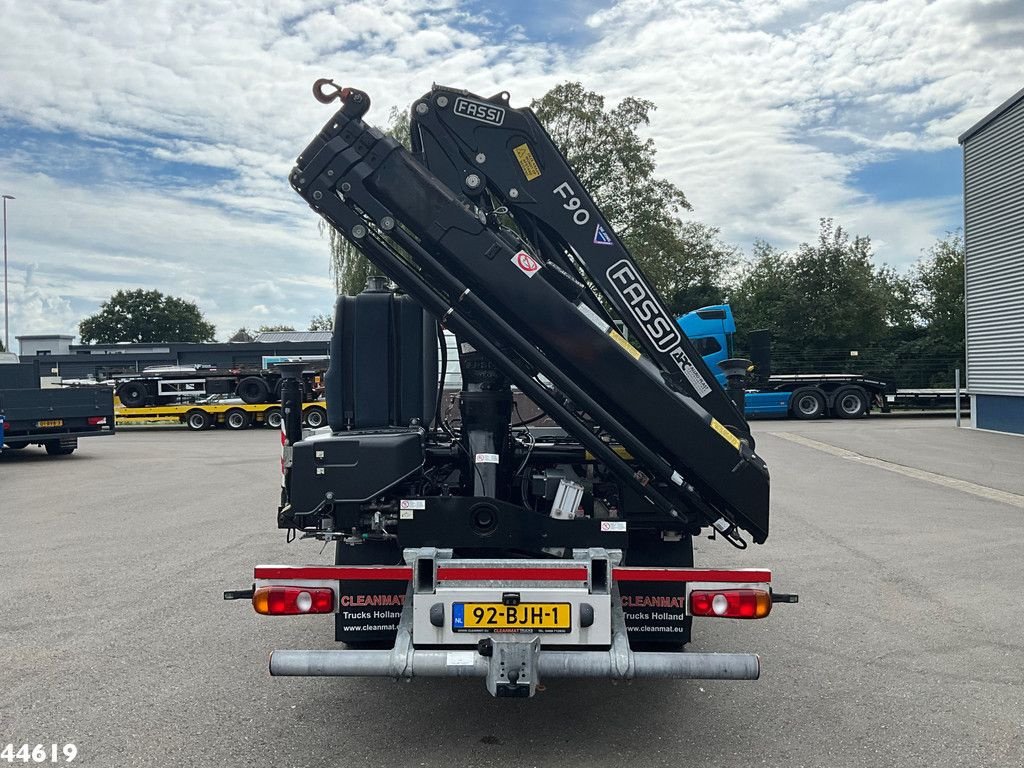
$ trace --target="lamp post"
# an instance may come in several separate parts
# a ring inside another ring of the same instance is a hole
[[[7,201],[16,199],[12,195],[2,194],[3,210],[3,249],[4,271],[4,316],[5,322],[4,345],[5,351],[10,352],[9,335],[9,300],[8,277],[7,223]]]

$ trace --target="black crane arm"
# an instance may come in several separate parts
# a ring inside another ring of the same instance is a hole
[[[543,260],[560,268],[544,275],[565,284],[564,275],[574,278],[580,290],[579,300],[611,324],[612,320],[587,285],[594,285],[630,331],[630,337],[663,372],[672,387],[694,399],[699,406],[753,446],[753,439],[743,416],[718,383],[629,252],[530,108],[512,109],[504,92],[488,98],[438,85],[414,103],[411,119],[412,151],[443,183],[486,212],[506,209]]]
[[[655,366],[630,354],[542,273],[553,267],[512,242],[483,211],[468,204],[396,142],[366,125],[351,95],[301,155],[290,179],[294,188],[348,240],[443,323],[468,340],[565,429],[664,518],[698,526],[711,524],[726,533],[739,526],[761,543],[768,534],[768,473],[762,460],[707,410],[669,386]],[[632,465],[620,458],[603,437],[618,441],[632,456]]]

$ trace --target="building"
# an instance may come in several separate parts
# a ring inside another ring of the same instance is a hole
[[[965,292],[967,389],[971,397],[973,425],[980,428],[1024,434],[1024,88],[959,137],[963,150],[964,186]]]
[[[70,343],[72,337],[57,335],[18,336],[21,361],[26,362],[39,361],[42,379],[105,379],[116,373],[139,372],[147,367],[175,365],[182,366],[202,364],[222,368],[260,368],[287,357],[322,357],[329,354],[330,332],[292,332],[273,335],[290,337],[282,340],[227,343],[165,343],[76,345]]]
[[[37,357],[53,355],[65,355],[70,354],[71,343],[74,337],[70,335],[50,334],[52,335],[25,335],[15,336],[19,344],[19,355],[27,357]]]

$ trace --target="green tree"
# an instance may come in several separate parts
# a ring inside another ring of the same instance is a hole
[[[247,328],[243,327],[237,330],[228,340],[229,343],[233,343],[252,342],[254,339],[254,333]]]
[[[736,262],[737,250],[721,242],[718,230],[695,223],[681,224],[679,214],[692,208],[680,188],[656,175],[656,149],[653,139],[640,136],[640,130],[649,125],[654,102],[628,97],[609,110],[602,95],[585,89],[580,82],[565,82],[554,87],[530,106],[613,228],[662,295],[676,309],[693,309],[692,302],[716,298],[723,293],[726,275],[718,270]]]
[[[333,331],[334,320],[332,315],[328,313],[320,313],[313,315],[310,321],[309,328],[310,331]]]
[[[927,327],[928,336],[937,344],[946,348],[952,353],[963,357],[965,328],[964,289],[964,274],[965,252],[963,239],[959,232],[951,232],[944,238],[937,241],[928,251],[925,257],[915,266],[914,280],[919,291],[921,316]]]
[[[353,295],[361,292],[370,276],[379,274],[379,270],[370,263],[349,241],[332,227],[321,222],[321,232],[327,230],[331,255],[330,273],[334,280],[336,294]],[[388,127],[385,132],[396,139],[408,149],[411,147],[410,128],[408,117],[408,110],[403,111],[393,106],[388,119]]]
[[[205,342],[214,340],[215,326],[206,320],[195,303],[153,290],[120,290],[102,304],[98,313],[82,320],[79,325],[79,334],[84,343],[100,343],[109,344],[127,342],[145,343],[156,342]]]
[[[830,219],[821,219],[817,243],[802,243],[793,254],[785,254],[764,243],[757,243],[752,261],[742,273],[730,298],[736,314],[739,340],[742,346],[748,331],[765,327],[772,332],[776,368],[785,367],[791,372],[813,369],[820,372],[840,371],[886,364],[879,360],[868,361],[861,353],[887,340],[898,322],[907,322],[907,314],[896,297],[912,293],[907,283],[890,269],[873,265],[870,238],[858,236],[852,237]]]

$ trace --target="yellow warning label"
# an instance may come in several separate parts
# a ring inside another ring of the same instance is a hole
[[[514,148],[513,151],[520,165],[527,180],[531,181],[541,176],[541,171],[528,145],[525,143]]]
[[[615,341],[629,354],[635,359],[639,359],[641,356],[641,352],[634,347],[622,336],[614,329],[609,329],[608,333],[611,338]]]
[[[619,457],[627,461],[632,461],[633,457],[622,445],[612,445],[611,447]],[[588,451],[585,451],[585,461],[593,461],[596,457]]]
[[[710,424],[713,430],[717,432],[720,436],[732,445],[736,450],[740,450],[741,442],[731,431],[716,419],[712,417]]]

